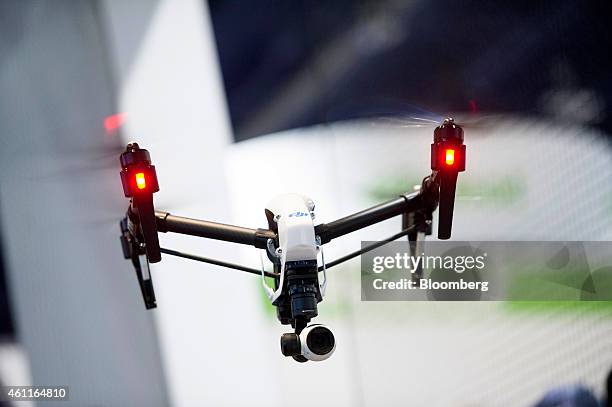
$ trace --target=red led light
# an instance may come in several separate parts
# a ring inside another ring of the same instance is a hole
[[[145,189],[146,187],[146,181],[144,173],[140,172],[135,174],[136,185],[139,190]]]
[[[453,149],[446,149],[445,154],[445,161],[446,165],[450,166],[454,164],[455,160],[455,150]]]
[[[104,120],[103,124],[106,131],[108,135],[113,135],[121,127],[122,127],[125,121],[126,117],[125,113],[118,113],[113,115],[107,116]]]

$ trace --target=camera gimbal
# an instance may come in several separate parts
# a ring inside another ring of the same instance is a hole
[[[449,117],[434,130],[434,140],[431,146],[431,175],[424,178],[419,191],[400,195],[396,198],[329,223],[314,225],[314,202],[307,197],[296,194],[282,195],[271,201],[265,209],[268,229],[254,229],[176,216],[153,209],[153,194],[159,190],[155,168],[151,163],[150,153],[135,143],[130,143],[120,157],[122,182],[125,196],[130,198],[130,205],[121,223],[121,240],[124,256],[133,263],[147,309],[156,308],[156,301],[149,264],[161,261],[162,253],[261,275],[264,288],[276,310],[279,321],[294,328],[294,333],[281,335],[281,352],[301,362],[325,360],[335,351],[335,339],[330,329],[322,325],[307,325],[318,315],[317,304],[324,298],[327,279],[326,273],[328,269],[403,236],[409,236],[411,254],[420,253],[420,245],[426,235],[432,235],[432,213],[439,205],[438,239],[450,239],[451,233],[457,174],[464,171],[466,152],[462,128]],[[248,245],[264,250],[273,264],[272,272],[180,252],[159,247],[158,232],[166,233],[171,232]],[[399,215],[402,215],[402,229],[399,233],[328,263],[317,261],[323,245],[339,237]],[[264,277],[272,277],[274,288],[267,286]],[[422,278],[422,269],[413,274],[414,279]],[[318,279],[322,271],[323,283]]]

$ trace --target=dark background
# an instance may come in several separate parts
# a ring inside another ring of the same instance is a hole
[[[538,115],[596,126],[612,133],[612,70],[609,2],[566,0],[544,2],[530,1],[495,2],[473,1],[355,1],[339,0],[331,2],[263,0],[253,3],[219,0],[209,0],[212,18],[236,141],[285,129],[358,117],[433,112],[440,115],[453,112],[510,113]]]

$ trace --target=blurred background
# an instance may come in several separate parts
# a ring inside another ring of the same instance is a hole
[[[155,207],[179,215],[253,227],[266,227],[263,206],[278,193],[301,192],[317,203],[317,222],[328,222],[411,189],[429,172],[429,147],[434,126],[448,114],[466,126],[467,170],[459,178],[453,234],[455,240],[612,240],[612,74],[610,8],[606,2],[566,0],[552,2],[348,1],[321,2],[168,0],[0,1],[0,380],[5,385],[68,385],[73,406],[329,405],[342,406],[533,406],[553,389],[582,389],[601,401],[606,395],[606,377],[612,366],[612,309],[611,302],[487,303],[361,303],[358,258],[330,271],[328,291],[317,321],[334,327],[339,347],[333,357],[322,363],[298,364],[281,356],[277,340],[288,329],[279,325],[256,277],[167,256],[152,268],[159,308],[146,312],[131,265],[121,257],[118,222],[128,206],[120,185],[118,155],[130,139],[151,151],[161,187]],[[259,267],[258,250],[184,236],[160,235],[161,246]],[[324,250],[328,260],[360,247],[360,241],[384,238],[400,229],[398,218],[336,240]]]

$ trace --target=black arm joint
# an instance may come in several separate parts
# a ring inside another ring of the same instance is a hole
[[[166,219],[171,214],[167,212],[157,211],[155,212],[157,229],[158,232],[167,233],[168,231],[166,223]]]
[[[269,230],[265,229],[258,228],[255,233],[255,237],[254,244],[255,247],[261,249],[267,249],[267,243],[269,239],[277,240],[277,235],[273,232]]]
[[[427,212],[431,212],[435,211],[438,206],[439,202],[440,194],[440,187],[439,182],[436,171],[429,176],[424,179],[422,183],[419,195],[423,201],[424,208]]]
[[[315,236],[317,236],[320,238],[321,244],[325,244],[330,242],[332,240],[331,239],[328,232],[329,228],[327,224],[320,224],[316,226],[315,227]]]

